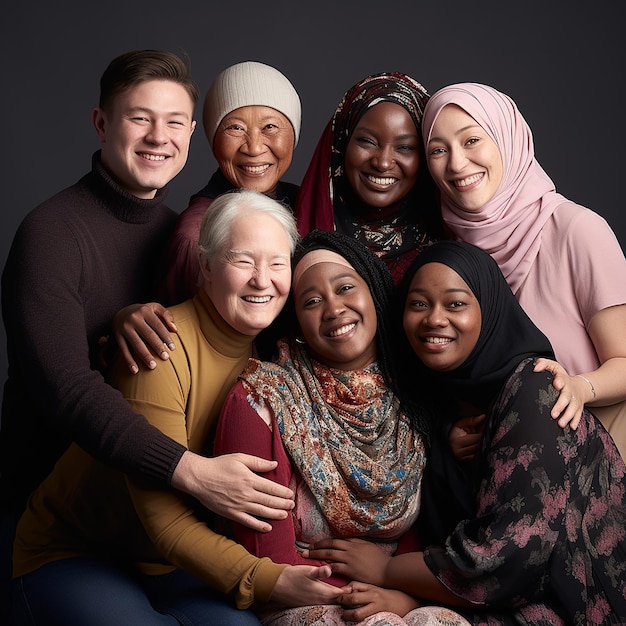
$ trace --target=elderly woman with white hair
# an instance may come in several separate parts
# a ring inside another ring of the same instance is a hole
[[[30,499],[25,513],[19,521],[14,548],[14,604],[17,624],[240,624],[259,624],[253,613],[240,610],[270,600],[279,604],[332,603],[337,596],[337,589],[319,580],[330,575],[329,567],[289,566],[251,555],[246,549],[218,532],[218,523],[209,512],[176,491],[155,491],[96,460],[74,444]],[[144,367],[134,376],[121,361],[112,368],[112,382],[145,419],[196,454],[210,454],[218,415],[226,395],[255,351],[253,342],[258,333],[275,319],[288,298],[291,279],[291,258],[298,238],[295,221],[288,208],[258,192],[242,190],[222,195],[204,217],[200,237],[200,268],[204,283],[194,297],[171,309],[177,318],[177,350],[153,372]]]

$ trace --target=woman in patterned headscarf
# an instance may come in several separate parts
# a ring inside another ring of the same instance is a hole
[[[393,72],[368,76],[346,92],[322,134],[301,185],[294,210],[302,236],[316,228],[328,231],[336,230],[357,238],[384,260],[391,271],[395,282],[399,280],[411,261],[424,247],[443,235],[437,202],[436,188],[427,169],[420,128],[423,111],[429,96],[421,84],[405,74]]]

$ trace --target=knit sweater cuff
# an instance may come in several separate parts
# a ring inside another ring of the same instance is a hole
[[[146,477],[154,479],[162,485],[169,486],[171,482],[172,476],[182,456],[187,450],[187,448],[169,437],[163,435],[157,438],[147,450],[142,463],[142,468]]]
[[[256,602],[265,603],[269,601],[274,589],[274,587],[279,577],[285,568],[290,566],[285,564],[278,564],[266,557],[260,559],[253,578],[253,592],[252,596]],[[238,608],[249,608],[240,606]],[[238,606],[242,603],[238,601]]]

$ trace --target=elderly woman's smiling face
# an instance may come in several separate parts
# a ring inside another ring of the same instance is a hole
[[[230,231],[225,243],[207,266],[203,263],[202,270],[204,288],[218,312],[229,325],[244,335],[255,336],[275,319],[285,304],[289,293],[291,278],[291,242],[283,226],[272,216],[264,213],[248,214],[244,211],[231,224]]]
[[[229,181],[236,187],[255,190],[266,194],[272,192],[292,162],[295,143],[294,129],[286,116],[275,109],[265,106],[255,105],[241,107],[226,115],[219,124],[213,143],[213,152],[221,170]]]

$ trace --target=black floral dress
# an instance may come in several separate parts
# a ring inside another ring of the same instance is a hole
[[[425,551],[425,561],[442,583],[459,596],[476,603],[476,611],[456,609],[474,624],[626,624],[626,468],[613,441],[598,420],[586,410],[577,430],[561,429],[549,414],[558,394],[551,385],[551,374],[532,372],[534,359],[525,359],[508,379],[491,413],[473,469],[473,516],[451,522],[452,531],[440,545],[429,546]],[[438,497],[454,497],[450,492]],[[433,455],[438,453],[434,442]]]

